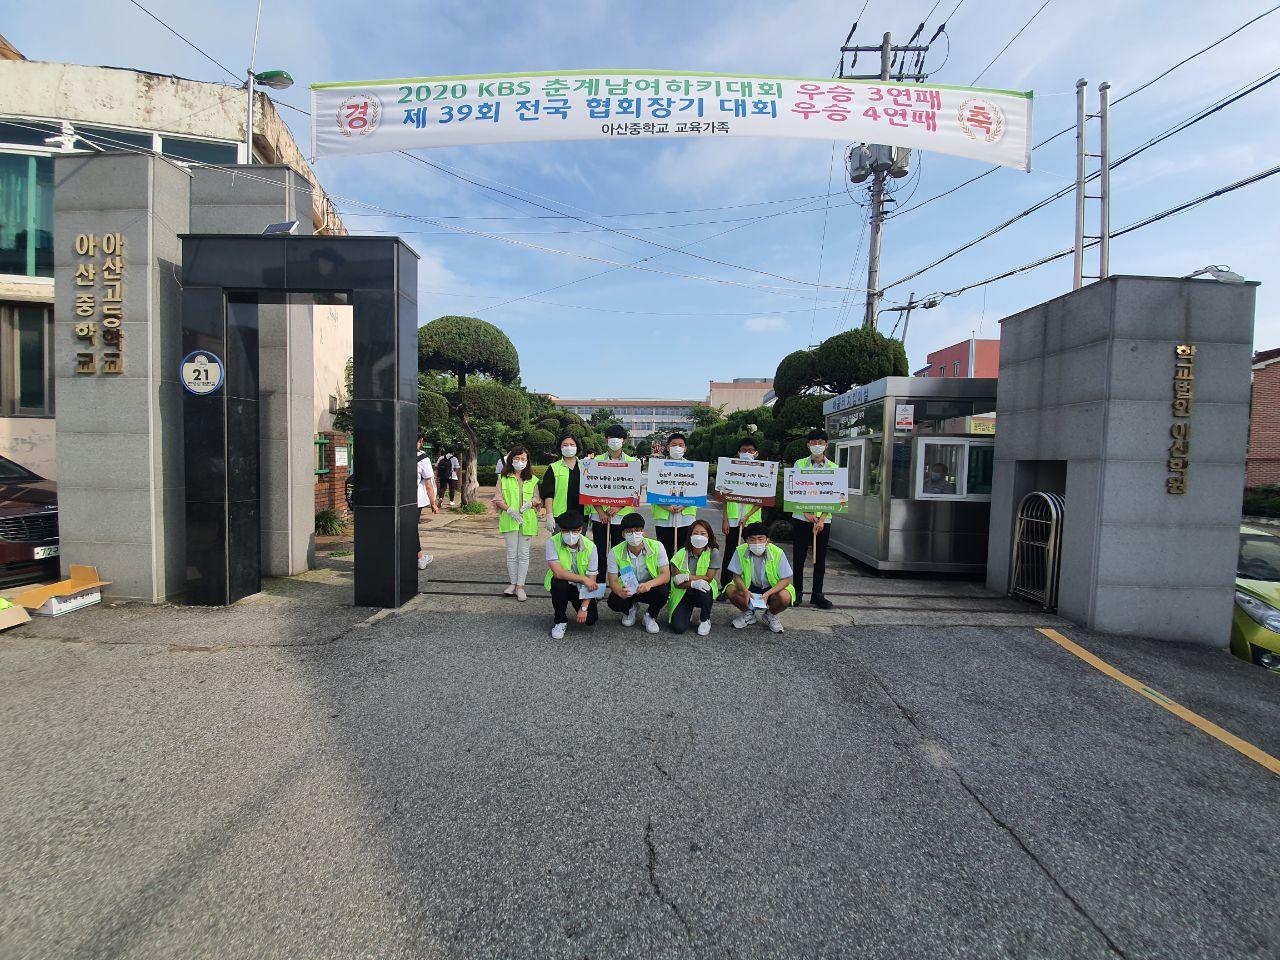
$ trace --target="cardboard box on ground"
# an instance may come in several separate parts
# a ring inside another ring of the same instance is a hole
[[[69,578],[52,584],[31,587],[14,597],[14,603],[18,608],[40,616],[59,616],[102,601],[101,588],[111,582],[100,580],[96,566],[71,564]],[[10,624],[4,624],[4,614],[10,613],[10,610],[0,610],[0,628],[26,621],[27,617]]]

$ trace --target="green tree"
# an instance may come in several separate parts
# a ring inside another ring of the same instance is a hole
[[[709,428],[725,421],[723,405],[713,407],[706,404],[692,404],[688,409],[688,417],[694,424],[695,429]]]
[[[479,431],[492,421],[514,427],[522,426],[528,418],[527,393],[518,385],[519,369],[518,353],[507,337],[496,326],[474,317],[443,316],[419,328],[419,368],[423,373],[449,374],[457,384],[440,392],[450,418],[460,424],[467,446],[462,487],[462,502],[464,506],[474,501],[478,486],[476,470],[480,443]],[[423,402],[420,395],[419,412],[424,413]],[[433,416],[439,413],[437,409],[427,411]]]

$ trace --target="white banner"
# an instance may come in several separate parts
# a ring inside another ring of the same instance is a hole
[[[774,137],[878,143],[940,152],[1030,170],[1032,94],[1014,91],[890,82],[628,70],[594,70],[323,83],[312,85],[313,157],[472,144],[561,140]]]
[[[847,513],[848,490],[847,485],[847,471],[833,464],[825,467],[789,468],[784,471],[784,511],[794,513]]]
[[[674,460],[652,457],[649,462],[646,499],[648,503],[668,507],[705,507],[707,503],[707,491],[709,472],[709,463],[700,461]]]
[[[620,506],[638,506],[642,474],[642,465],[638,459],[618,460],[589,457],[579,461],[581,466],[579,500],[581,504]]]
[[[718,460],[715,488],[717,501],[734,502],[771,506],[775,505],[778,463],[770,461],[750,461],[721,456]]]

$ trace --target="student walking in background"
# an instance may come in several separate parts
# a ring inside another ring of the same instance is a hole
[[[499,516],[499,529],[506,541],[506,561],[509,586],[502,592],[507,596],[515,596],[521,602],[528,600],[525,588],[530,559],[530,544],[537,531],[539,516],[545,514],[538,496],[538,481],[534,478],[527,448],[517,444],[503,459],[502,472],[498,479],[497,491],[494,501],[502,512]]]
[[[568,620],[568,610],[572,605],[576,623],[590,627],[596,623],[598,618],[597,600],[593,597],[583,597],[584,593],[598,593],[598,556],[593,543],[584,533],[584,517],[575,509],[560,514],[555,520],[558,532],[547,540],[546,557],[549,568],[544,581],[545,589],[550,593],[553,610],[552,638],[558,640],[565,636]]]
[[[740,531],[750,524],[763,519],[763,507],[751,504],[742,504],[730,501],[723,504],[722,525],[722,533],[726,538],[722,555],[727,558],[732,557],[740,543]],[[736,458],[742,460],[755,460],[758,455],[756,443],[751,437],[744,437],[739,443]],[[721,588],[722,596],[732,580],[732,574],[726,565],[721,572]]]
[[[423,450],[424,434],[419,430],[416,441],[416,458],[418,519],[417,538],[417,568],[423,570],[433,561],[433,555],[423,553],[420,526],[423,520],[423,510],[429,507],[432,513],[440,513],[437,501],[435,477],[429,455]]]
[[[449,451],[449,468],[450,472],[449,483],[450,507],[454,506],[459,496],[460,482],[460,472],[461,464],[455,450]]]
[[[713,604],[718,592],[718,576],[721,566],[721,554],[709,522],[699,517],[689,526],[689,547],[678,550],[671,560],[672,586],[668,603],[669,621],[673,634],[682,634],[688,629],[695,611],[699,614],[698,635],[705,636],[710,633]]]
[[[435,470],[437,484],[438,500],[448,504],[447,497],[451,472],[450,455],[448,449],[442,449],[440,457],[436,459]]]
[[[655,635],[660,629],[657,618],[668,598],[670,574],[668,554],[659,541],[646,538],[644,534],[644,518],[638,513],[632,513],[623,519],[620,524],[625,540],[610,551],[607,568],[609,589],[607,604],[610,608],[624,614],[621,625],[629,627],[635,624],[638,605],[647,605],[643,623],[646,631]]]
[[[655,527],[655,535],[669,556],[678,548],[687,545],[688,530],[697,515],[697,508],[693,506],[672,510],[660,505],[650,505]],[[683,433],[676,432],[670,435],[667,442],[667,459],[676,460],[684,459],[687,446],[687,439]]]

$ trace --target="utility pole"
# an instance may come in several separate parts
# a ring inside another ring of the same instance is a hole
[[[894,56],[900,54],[903,59],[898,81],[907,79],[907,54],[916,53],[921,55],[916,70],[910,78],[915,82],[923,82],[925,75],[922,71],[923,57],[929,50],[929,44],[893,47],[891,34],[886,31],[879,46],[841,46],[840,79],[891,81]],[[869,251],[868,256],[867,293],[863,327],[873,329],[877,326],[878,306],[882,294],[879,288],[880,265],[887,170],[875,171],[870,194],[871,203]],[[855,65],[857,52],[876,52],[880,53],[880,69],[878,74],[868,76],[851,75],[844,71],[844,53],[853,52]]]
[[[1087,107],[1087,80],[1081,77],[1076,84],[1077,110],[1076,141],[1075,236],[1073,270],[1073,289],[1079,289],[1086,280],[1106,279],[1110,272],[1109,260],[1111,235],[1110,214],[1110,125],[1109,120],[1110,84],[1105,82],[1098,86],[1098,113],[1089,113]],[[1099,233],[1095,235],[1087,234],[1087,200],[1099,201]],[[1100,146],[1098,152],[1089,152],[1087,124],[1090,119],[1099,119]],[[1085,274],[1085,249],[1095,243],[1098,247],[1098,275]],[[1099,182],[1098,194],[1087,193],[1087,182],[1096,177]],[[1093,175],[1087,172],[1089,159],[1099,160],[1099,169]]]

